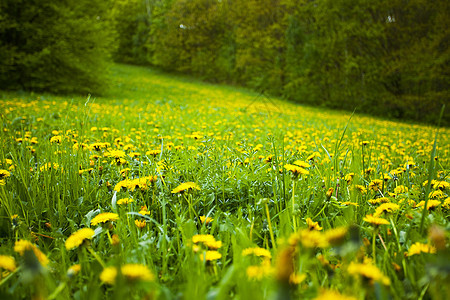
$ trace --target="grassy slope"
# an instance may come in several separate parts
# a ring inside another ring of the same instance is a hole
[[[0,158],[3,168],[11,167],[5,160],[12,159],[12,174],[2,191],[2,214],[1,233],[10,240],[2,248],[2,253],[11,255],[14,236],[31,240],[30,229],[54,239],[39,238],[38,244],[50,257],[57,283],[71,264],[82,261],[75,250],[65,250],[64,243],[68,236],[82,226],[88,226],[93,210],[116,211],[111,204],[112,192],[105,186],[108,181],[113,187],[123,179],[155,175],[159,178],[151,193],[136,191],[119,191],[118,198],[132,197],[136,204],[117,211],[121,216],[114,231],[121,239],[121,251],[117,254],[103,234],[93,240],[93,246],[108,266],[122,261],[144,263],[157,274],[160,290],[169,294],[184,293],[187,299],[204,296],[208,293],[237,293],[243,299],[255,293],[262,297],[274,292],[275,281],[268,279],[263,284],[244,278],[250,261],[240,255],[245,247],[258,246],[269,249],[274,257],[281,254],[273,246],[272,234],[281,246],[295,229],[307,228],[306,218],[311,218],[326,229],[354,223],[369,244],[361,255],[371,257],[374,248],[378,254],[377,266],[391,278],[390,294],[400,298],[406,293],[416,298],[425,287],[420,280],[425,261],[405,258],[403,254],[417,241],[426,242],[427,238],[419,230],[421,210],[406,200],[421,201],[426,191],[422,183],[428,178],[428,166],[435,129],[427,126],[405,124],[355,115],[343,133],[351,114],[302,106],[262,96],[244,89],[208,84],[142,67],[117,65],[112,68],[111,91],[103,97],[92,98],[10,93],[3,94],[0,104],[2,112],[2,143]],[[324,285],[361,297],[373,291],[352,280],[345,267],[357,254],[349,241],[347,249],[305,250],[295,271],[306,273],[309,287],[299,285],[293,293],[311,298],[330,271],[315,258],[319,251],[334,263],[342,263],[343,267]],[[388,173],[399,180],[386,180],[382,193],[394,193],[396,187],[402,185],[411,191],[390,200],[403,203],[400,211],[393,215],[396,228],[403,236],[408,232],[408,239],[401,242],[383,227],[379,233],[387,247],[375,239],[370,224],[362,221],[365,215],[374,213],[375,207],[366,201],[380,195],[372,190],[360,195],[353,188],[356,183],[369,188],[371,182]],[[190,248],[191,238],[196,233],[209,233],[224,243],[220,251],[223,256],[216,267],[203,269]],[[63,292],[67,295],[79,290],[94,299],[120,292],[99,285],[100,265],[90,256],[90,264],[84,263],[84,279]],[[450,142],[448,128],[440,131],[436,174],[448,181]],[[280,172],[285,164],[292,164],[296,159],[312,163],[309,176],[295,183],[288,172]],[[125,214],[128,209],[136,213],[143,204],[149,207],[152,219],[143,231],[139,231]],[[114,165],[117,161],[92,148],[93,143],[110,142],[111,148],[126,151],[125,165]],[[197,182],[202,189],[192,198],[174,195],[170,192],[179,184],[190,181]],[[425,223],[448,224],[448,210],[438,208]],[[201,225],[196,215],[211,215],[215,220],[211,226]],[[12,229],[8,218],[17,213],[23,225]],[[145,152],[162,148],[164,154],[153,157]],[[347,184],[342,176],[352,173],[355,179]],[[406,268],[397,275],[392,262]],[[271,217],[273,233],[267,226],[267,209]],[[62,136],[62,143],[51,143],[54,136]],[[46,168],[48,162],[57,163],[59,168]],[[407,171],[404,166],[413,162],[415,168]],[[330,187],[335,198],[325,196]],[[139,161],[129,155],[140,152]],[[79,175],[79,169],[94,169]],[[272,164],[263,162],[272,155]],[[35,136],[39,143],[33,144],[30,139]],[[46,221],[53,225],[50,229],[45,226]],[[24,287],[21,295],[29,295]],[[341,204],[348,201],[358,205]]]

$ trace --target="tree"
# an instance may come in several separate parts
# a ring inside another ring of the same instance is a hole
[[[54,0],[3,0],[0,4],[0,62],[1,66],[0,83],[0,89],[18,89],[42,91],[83,93],[90,92],[100,92],[105,83],[106,65],[110,51],[113,32],[110,28],[107,9],[109,2],[96,0],[86,1]]]

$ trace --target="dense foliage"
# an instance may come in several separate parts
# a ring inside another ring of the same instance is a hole
[[[276,99],[268,101],[254,93],[169,76],[148,68],[116,65],[111,83],[113,90],[109,98],[80,99],[65,97],[7,94],[0,97],[0,235],[0,299],[232,299],[446,299],[450,293],[450,130],[398,123],[297,105]]]
[[[136,11],[134,15],[126,13],[127,21],[118,24],[119,32],[129,31],[120,39],[128,39],[118,53],[120,60],[141,62],[145,55],[146,62],[169,70],[194,74],[210,81],[231,82],[304,103],[350,110],[356,108],[360,111],[382,116],[432,121],[437,118],[442,104],[449,103],[449,18],[449,1],[440,0],[431,2],[420,0],[400,1],[327,0],[305,1],[279,0],[220,1],[212,0],[195,0],[143,1],[136,0],[127,2],[127,12]],[[122,21],[124,10],[116,16]],[[450,114],[447,109],[446,119],[450,120]]]
[[[42,91],[87,93],[101,91],[105,83],[107,70],[106,66],[113,36],[108,20],[108,9],[109,1],[61,1],[35,0],[31,1],[17,0],[2,0],[0,4],[0,89],[16,89]]]

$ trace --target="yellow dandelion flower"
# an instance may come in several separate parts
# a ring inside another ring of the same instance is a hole
[[[369,184],[369,190],[373,190],[375,192],[379,191],[380,190],[381,190],[383,183],[383,181],[379,179],[376,179],[372,180]]]
[[[403,185],[401,185],[397,186],[394,190],[394,193],[397,194],[403,194],[408,192],[408,187],[407,187]]]
[[[389,221],[385,219],[371,215],[365,215],[367,216],[363,218],[363,220],[376,226],[381,225],[388,225],[389,223]]]
[[[199,217],[202,224],[207,224],[211,223],[214,219],[213,218],[204,216],[201,216]]]
[[[81,269],[81,265],[80,264],[76,264],[69,267],[69,269],[67,271],[67,275],[68,277],[72,277],[79,273]]]
[[[119,219],[119,215],[115,213],[111,213],[107,212],[105,213],[101,213],[94,217],[91,221],[91,225],[94,226],[100,223],[105,223],[111,221],[115,221]]]
[[[445,197],[445,195],[442,190],[438,190],[430,192],[428,197],[431,199],[441,199]]]
[[[356,297],[344,295],[338,292],[339,291],[323,289],[319,292],[319,295],[313,300],[357,300],[357,298]]]
[[[302,274],[292,273],[289,278],[289,283],[294,285],[298,285],[303,282],[306,278],[307,276],[306,274]]]
[[[442,205],[442,207],[447,208],[445,209],[450,209],[450,197],[447,197],[444,201]]]
[[[301,243],[303,247],[310,248],[325,248],[329,246],[329,244],[324,234],[319,231],[313,230],[305,229],[293,234],[289,237],[289,243],[293,246],[298,245],[296,244]]]
[[[132,281],[153,281],[154,277],[153,273],[149,270],[147,266],[139,264],[127,264],[121,267],[122,274],[129,280]]]
[[[11,174],[9,171],[2,169],[0,171],[0,179],[3,179],[9,177]]]
[[[319,226],[318,222],[313,222],[311,218],[307,218],[306,221],[307,224],[309,228],[309,230],[317,230],[319,231],[323,229],[323,228]]]
[[[367,190],[365,186],[361,185],[355,185],[354,188],[356,190],[361,194],[363,195],[367,193]]]
[[[269,250],[263,248],[257,247],[250,247],[252,248],[247,248],[242,251],[242,255],[245,256],[253,255],[264,258],[269,258],[269,260],[272,256]]]
[[[400,207],[398,204],[392,203],[384,203],[377,207],[374,214],[374,217],[377,217],[384,213],[390,213],[400,209]]]
[[[215,240],[214,236],[210,235],[205,235],[199,234],[201,235],[194,235],[192,238],[192,242],[195,244],[200,243],[215,242]]]
[[[212,250],[216,250],[222,247],[222,241],[208,241],[204,243],[208,248],[208,249]]]
[[[117,202],[118,205],[126,205],[131,203],[135,201],[134,200],[129,198],[121,198],[123,199],[119,199]]]
[[[407,254],[408,256],[417,255],[421,253],[436,253],[436,249],[434,246],[427,244],[423,244],[419,242],[417,242],[410,246],[410,247]]]
[[[303,161],[297,160],[292,164],[298,166],[298,167],[307,168],[311,167],[311,165]]]
[[[246,272],[248,279],[252,280],[259,281],[273,274],[273,269],[268,261],[262,261],[264,262],[260,265],[254,265],[247,267]]]
[[[147,268],[149,267],[139,264],[126,264],[121,267],[121,271],[126,280],[133,282],[142,281],[148,282],[154,280],[154,274]],[[112,285],[114,285],[116,280],[117,275],[117,271],[116,267],[106,267],[99,276],[102,282]]]
[[[82,228],[74,233],[66,240],[65,245],[65,246],[67,250],[71,250],[80,246],[86,240],[91,240],[95,233],[93,229],[89,228]]]
[[[348,185],[351,184],[352,181],[355,175],[355,173],[350,173],[344,176],[344,180],[346,181]]]
[[[100,275],[100,280],[105,283],[112,285],[116,282],[115,281],[117,274],[117,269],[114,267],[105,267]]]
[[[377,198],[368,200],[369,203],[373,205],[377,205],[382,203],[386,203],[390,202],[390,198],[386,197],[379,197]]]
[[[15,242],[14,251],[18,253],[22,256],[23,256],[26,251],[33,251],[34,254],[42,266],[47,266],[49,262],[49,260],[45,254],[41,252],[37,246],[26,240],[19,240]]]
[[[5,255],[0,255],[0,268],[13,272],[16,268],[16,263],[14,257]]]
[[[388,277],[383,274],[378,268],[378,267],[371,262],[371,260],[367,260],[363,263],[357,263],[351,262],[347,270],[350,275],[356,276],[360,276],[367,280],[368,280],[372,283],[376,282],[380,282],[384,284],[385,285],[389,285],[390,281]]]
[[[204,253],[200,254],[200,258],[203,262],[203,260],[207,261],[211,261],[220,259],[223,256],[217,251],[211,250],[209,250]]]
[[[429,199],[427,203],[427,210],[431,210],[441,205],[441,201],[437,200]],[[416,204],[416,208],[420,207],[424,207],[425,203],[425,201],[420,201],[420,202]]]
[[[295,176],[293,177],[297,177],[300,175],[308,175],[309,173],[309,171],[299,166],[290,164],[286,164],[285,166],[284,164],[284,168],[289,171]]]
[[[146,221],[144,220],[135,220],[135,224],[139,229],[143,229],[146,225]]]
[[[325,238],[330,245],[337,245],[341,244],[344,240],[348,232],[348,228],[346,227],[339,227],[335,228],[327,230],[324,232]]]
[[[197,183],[191,182],[187,182],[181,184],[171,191],[171,193],[182,193],[186,191],[193,190],[200,190],[200,188]]]

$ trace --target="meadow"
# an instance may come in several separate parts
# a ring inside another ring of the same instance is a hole
[[[302,106],[234,87],[208,84],[142,67],[116,65],[112,70],[111,91],[103,97],[66,97],[43,94],[3,92],[0,101],[1,125],[0,168],[0,233],[0,298],[5,299],[363,299],[445,299],[450,293],[449,215],[450,211],[450,129],[395,122],[349,113]]]

